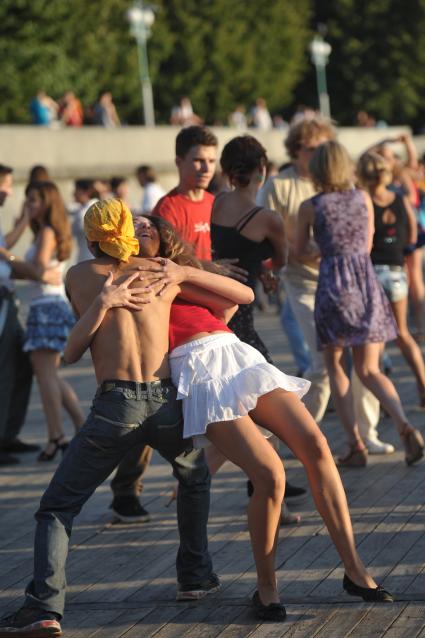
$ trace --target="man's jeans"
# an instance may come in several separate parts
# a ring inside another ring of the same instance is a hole
[[[288,298],[286,298],[282,304],[280,317],[281,325],[288,338],[288,343],[299,372],[303,375],[311,365],[311,356],[306,341],[293,312]]]
[[[32,383],[32,369],[28,353],[22,351],[24,336],[18,317],[18,310],[12,293],[6,291],[0,285],[0,312],[2,324],[0,334],[0,451],[2,446],[14,440],[18,435],[25,421]]]
[[[137,383],[128,381],[104,382],[97,392],[87,421],[72,441],[51,482],[41,500],[40,507],[35,516],[37,521],[34,560],[34,579],[27,585],[25,606],[63,614],[66,582],[65,567],[73,520],[93,492],[109,475],[129,450],[146,442],[172,464],[174,476],[179,480],[177,509],[180,543],[176,561],[178,581],[187,585],[196,585],[208,579],[213,571],[207,544],[207,523],[209,511],[210,476],[202,451],[192,450],[190,442],[182,439],[183,426],[180,402],[176,402],[176,390],[169,380],[148,383]]]

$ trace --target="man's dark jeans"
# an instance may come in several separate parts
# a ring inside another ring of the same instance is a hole
[[[176,561],[178,582],[186,585],[197,584],[208,579],[213,571],[207,544],[207,523],[209,511],[210,476],[202,451],[192,450],[189,442],[182,439],[182,420],[180,402],[176,402],[176,391],[169,380],[143,384],[123,381],[104,382],[98,391],[86,422],[73,440],[41,500],[40,507],[35,516],[37,521],[35,540],[34,579],[27,585],[25,606],[63,614],[65,593],[65,565],[73,520],[93,492],[108,476],[130,449],[146,443],[158,451],[172,465],[174,475],[179,481],[177,508],[180,543]]]
[[[6,311],[6,317],[0,337],[0,452],[2,447],[16,438],[24,424],[29,400],[32,382],[32,369],[28,353],[24,353],[22,349],[24,338],[23,331],[18,318],[18,312],[13,294],[0,287],[0,307]]]

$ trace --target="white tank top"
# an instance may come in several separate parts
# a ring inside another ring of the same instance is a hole
[[[65,287],[63,282],[58,285],[47,284],[37,281],[29,281],[29,296],[30,304],[48,303],[57,300],[57,297],[61,297],[66,300]],[[30,262],[34,259],[37,249],[34,243],[26,253],[25,257],[26,261]],[[61,274],[63,274],[65,262],[59,262],[56,258],[52,258],[49,263],[48,267],[59,267]]]

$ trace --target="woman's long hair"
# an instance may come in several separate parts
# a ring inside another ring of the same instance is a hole
[[[161,217],[148,215],[142,215],[152,222],[158,231],[160,238],[159,256],[167,258],[176,263],[183,266],[190,266],[202,269],[202,265],[195,255],[192,247],[182,239],[172,225]]]
[[[30,220],[30,228],[36,237],[43,225],[51,227],[54,231],[57,244],[57,259],[60,261],[66,261],[71,255],[72,241],[71,227],[63,199],[56,185],[53,182],[45,181],[31,183],[27,186],[25,194],[28,195],[30,191],[36,191],[40,196],[44,205],[45,209],[42,222],[35,220]]]

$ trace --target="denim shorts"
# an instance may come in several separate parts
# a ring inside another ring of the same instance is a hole
[[[408,293],[408,285],[407,276],[404,268],[400,266],[380,265],[374,265],[374,268],[380,282],[390,302],[395,303],[407,297]]]

